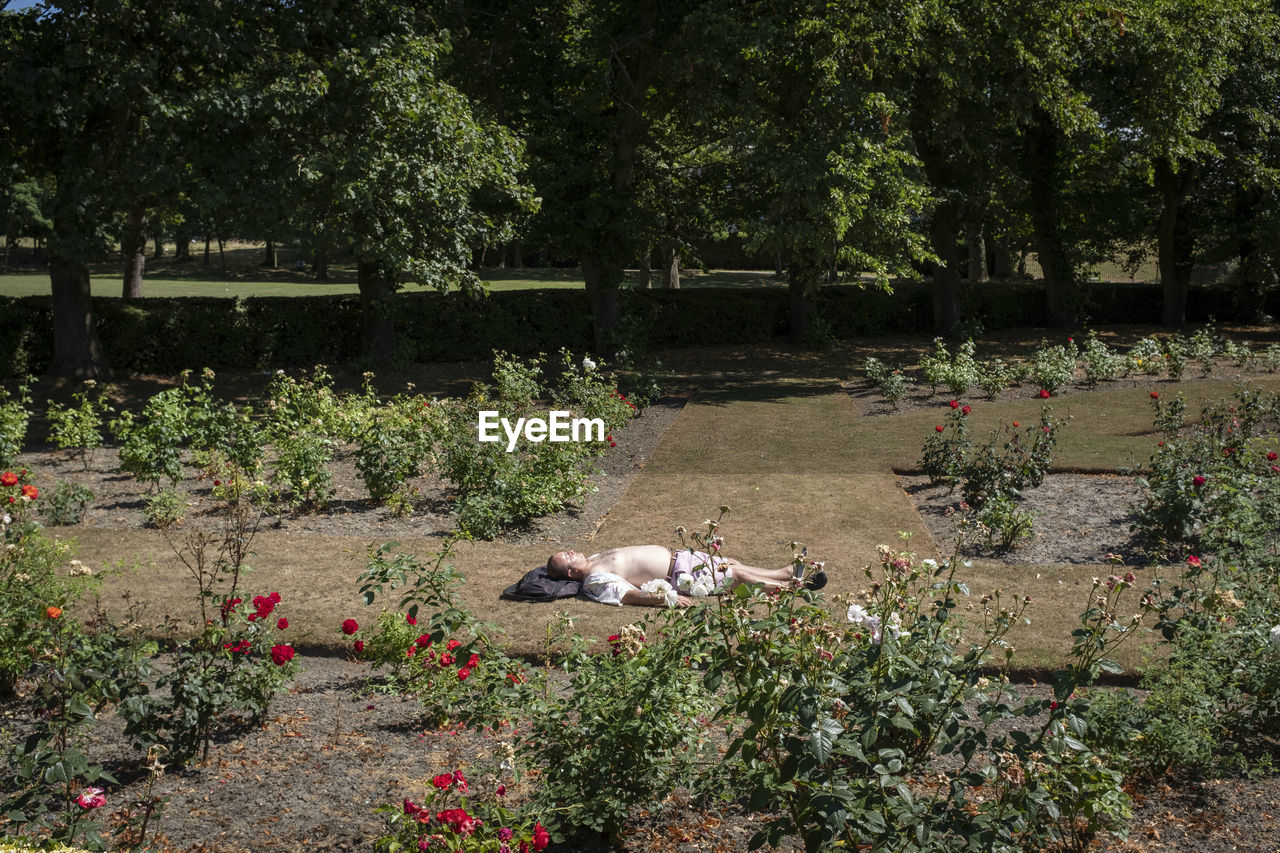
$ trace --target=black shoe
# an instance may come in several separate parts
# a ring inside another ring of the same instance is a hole
[[[820,571],[805,580],[805,587],[810,590],[815,591],[823,589],[827,585],[828,579],[824,571]]]

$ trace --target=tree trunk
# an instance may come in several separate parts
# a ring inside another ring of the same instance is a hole
[[[662,248],[662,264],[660,271],[662,285],[663,289],[680,289],[680,256],[675,243],[663,243]]]
[[[5,249],[3,263],[0,267],[0,272],[7,272],[9,268],[11,249],[14,239],[12,236],[7,235],[6,238]]]
[[[314,277],[318,280],[326,280],[330,277],[328,271],[329,265],[329,254],[328,247],[322,244],[320,244],[315,247],[313,262],[313,271]]]
[[[54,350],[52,372],[57,376],[84,379],[105,379],[111,377],[106,357],[96,332],[96,323],[92,308],[89,270],[87,264],[68,260],[55,254],[50,257],[49,265],[53,303]]]
[[[211,259],[210,257],[212,236],[206,234],[204,242],[203,266],[208,268],[211,264]]]
[[[1259,208],[1262,202],[1262,191],[1255,187],[1239,193],[1235,205],[1235,213],[1238,234],[1237,251],[1239,262],[1237,273],[1237,297],[1245,319],[1251,322],[1261,322],[1265,314],[1265,279],[1266,261],[1258,241],[1257,222]]]
[[[225,241],[220,235],[217,239],[219,250],[220,261],[222,274],[225,278],[227,274],[227,262],[225,252]]]
[[[1185,220],[1183,202],[1191,183],[1191,166],[1186,164],[1181,172],[1177,171],[1162,157],[1155,162],[1154,177],[1156,186],[1161,196],[1162,207],[1158,227],[1158,262],[1163,294],[1161,324],[1167,326],[1179,326],[1185,322],[1186,304],[1192,265],[1192,246]]]
[[[932,246],[939,259],[933,269],[933,288],[932,297],[935,333],[944,334],[953,331],[960,323],[959,293],[960,289],[959,261],[956,248],[960,228],[959,213],[953,201],[940,201],[932,215],[930,235]]]
[[[774,258],[775,264],[774,274],[775,278],[782,278],[784,274],[784,269],[782,253],[780,250],[775,252]]]
[[[652,288],[651,273],[652,246],[646,246],[639,258],[638,281],[638,289],[647,290]]]
[[[124,268],[122,298],[142,298],[142,285],[145,266],[145,252],[147,237],[147,217],[143,205],[135,204],[127,210],[125,229],[122,241],[122,250],[124,258]]]
[[[176,233],[175,240],[175,260],[182,262],[189,262],[191,258],[190,249],[190,244],[192,237],[191,232],[185,228],[179,226]]]
[[[609,335],[618,324],[620,317],[619,288],[622,278],[621,266],[604,261],[596,255],[587,253],[581,257],[581,266],[595,322],[595,351],[606,352]]]
[[[154,257],[158,259],[165,256],[165,246],[164,235],[160,229],[156,228],[152,233],[154,249]]]
[[[998,280],[1007,280],[1013,277],[1013,269],[1009,251],[1004,245],[992,239],[987,239],[987,254],[991,276]]]
[[[983,226],[981,222],[971,223],[966,224],[966,234],[968,246],[968,280],[972,283],[988,281],[988,271],[985,241],[983,235]]]
[[[504,245],[498,254],[497,263],[497,269],[505,269],[507,265],[507,255],[509,250],[509,246]]]
[[[797,248],[792,252],[788,269],[789,277],[788,283],[790,319],[790,338],[795,343],[801,343],[810,331],[816,311],[815,298],[821,278],[825,273],[825,260],[820,253],[809,254]]]
[[[395,321],[392,301],[393,289],[390,280],[381,273],[377,264],[361,260],[357,266],[357,275],[362,311],[362,342],[364,351],[380,370],[390,366],[396,343]]]
[[[1033,239],[1047,294],[1050,324],[1060,328],[1072,328],[1077,324],[1079,304],[1075,276],[1061,222],[1062,201],[1058,164],[1059,131],[1048,114],[1040,110],[1036,120],[1024,134],[1029,171],[1029,182],[1032,200],[1031,211]]]
[[[836,283],[839,279],[838,254],[838,244],[833,241],[827,276],[828,283]]]
[[[261,266],[273,269],[278,268],[278,254],[277,247],[273,240],[268,239],[265,246],[263,258]]]

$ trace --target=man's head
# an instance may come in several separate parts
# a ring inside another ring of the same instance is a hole
[[[566,579],[581,581],[588,573],[588,562],[587,557],[579,552],[570,550],[553,553],[549,558],[546,565],[548,575],[552,578],[562,580]]]

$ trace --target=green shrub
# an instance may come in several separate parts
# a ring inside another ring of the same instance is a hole
[[[432,455],[443,410],[438,403],[419,396],[399,395],[380,407],[373,407],[356,434],[356,468],[374,500],[411,510],[414,494],[407,481],[422,474]]]
[[[82,521],[87,508],[94,498],[93,492],[82,484],[63,481],[51,493],[47,494],[41,508],[42,515],[46,523],[57,526],[66,526],[78,524]]]
[[[30,412],[28,408],[31,402],[28,385],[19,385],[15,393],[11,393],[0,386],[0,468],[7,468],[12,466],[21,452],[30,419]]]
[[[560,698],[548,697],[529,722],[529,734],[517,747],[523,763],[544,769],[533,802],[551,826],[599,832],[617,838],[633,808],[660,803],[675,787],[691,785],[703,756],[705,733],[700,718],[708,718],[714,707],[702,684],[702,676],[688,661],[698,659],[705,628],[665,611],[638,625],[628,626],[611,639],[612,654],[589,654],[581,645],[560,662],[570,678],[570,690]]]
[[[910,381],[901,367],[885,365],[876,358],[868,357],[864,365],[864,373],[868,379],[876,384],[879,391],[895,409],[899,408],[900,402],[907,394]]]
[[[328,468],[334,449],[333,437],[347,435],[358,428],[349,422],[341,401],[332,388],[332,378],[322,365],[314,368],[312,374],[296,379],[278,370],[264,404],[263,433],[277,451],[272,466],[272,482],[279,491],[281,503],[294,508],[307,504],[325,506],[333,493],[332,474]],[[360,418],[368,416],[365,407],[355,407]]]
[[[1104,343],[1097,339],[1096,335],[1090,332],[1081,353],[1084,364],[1085,378],[1092,384],[1107,380],[1113,379],[1124,369],[1124,358],[1114,352]]]
[[[994,400],[999,394],[1021,381],[1016,366],[1007,364],[999,358],[984,363],[980,371],[976,384],[987,395],[988,399]]]
[[[1042,341],[1041,345],[1032,355],[1032,379],[1039,388],[1054,393],[1073,379],[1076,368],[1078,351],[1074,342],[1069,339],[1065,345],[1049,346]]]
[[[189,507],[185,499],[174,487],[165,487],[144,498],[144,517],[150,526],[161,529],[166,529],[181,523]]]
[[[108,405],[105,391],[99,393],[96,400],[91,400],[89,395],[97,383],[93,380],[86,380],[84,389],[72,395],[76,405],[72,407],[65,407],[55,403],[49,403],[47,414],[51,427],[51,437],[58,448],[74,450],[81,459],[85,470],[90,466],[94,451],[103,443],[101,432],[103,415],[114,410]]]
[[[1144,337],[1130,348],[1125,357],[1126,361],[1125,366],[1126,373],[1137,373],[1150,376],[1158,375],[1162,372],[1164,364],[1162,345],[1152,337]]]
[[[705,638],[710,648],[705,687],[723,694],[734,715],[725,717],[731,740],[725,760],[733,762],[750,805],[776,814],[749,842],[755,847],[796,835],[810,849],[855,848],[957,851],[974,849],[1012,851],[1056,849],[1059,844],[1080,849],[1098,832],[1121,832],[1130,807],[1120,776],[1104,755],[1082,743],[1084,703],[1069,697],[1111,663],[1102,656],[1133,633],[1134,628],[1115,629],[1096,607],[1084,613],[1073,660],[1055,682],[1054,699],[1016,701],[998,680],[988,680],[980,671],[1008,649],[1004,637],[1024,616],[1029,600],[1005,601],[998,592],[981,598],[976,623],[967,631],[957,622],[968,590],[956,580],[953,567],[881,546],[878,569],[867,568],[869,591],[849,605],[843,625],[812,594],[787,592],[771,597],[740,588],[713,613]],[[1021,720],[1011,733],[997,722]]]

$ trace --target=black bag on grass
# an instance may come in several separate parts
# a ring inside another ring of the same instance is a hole
[[[581,582],[567,579],[562,580],[550,578],[545,566],[541,566],[524,575],[519,582],[506,588],[501,597],[509,600],[539,602],[548,602],[577,595],[581,589]]]

